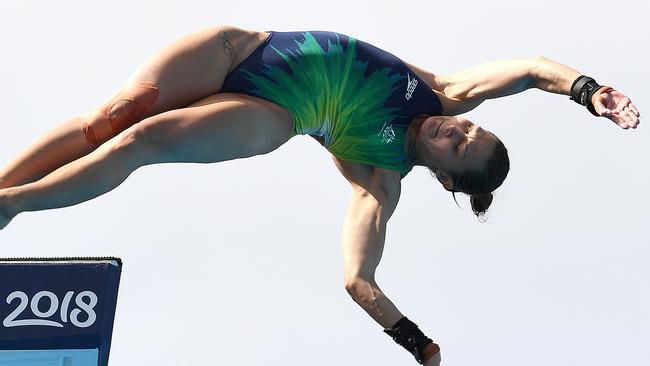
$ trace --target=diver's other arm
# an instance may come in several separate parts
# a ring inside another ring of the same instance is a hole
[[[377,322],[384,328],[384,332],[413,355],[419,363],[429,366],[438,366],[440,362],[440,349],[432,340],[424,335],[417,325],[404,316],[378,286],[375,280],[375,271],[380,261],[383,251],[387,221],[394,210],[397,203],[399,192],[393,196],[375,192],[369,192],[361,187],[355,186],[353,190],[352,198],[346,216],[343,231],[344,282],[346,290],[355,302],[359,305]]]
[[[382,256],[387,222],[394,211],[399,200],[401,189],[401,185],[399,172],[379,169],[363,164],[345,161],[332,156],[334,162],[338,169],[351,185],[352,195],[347,211],[342,233],[342,251],[344,263],[344,282],[345,288],[354,300],[376,321],[385,328],[391,327],[403,316],[379,288],[374,277],[376,268]]]
[[[497,98],[522,92],[534,86],[535,82],[532,71],[535,63],[534,59],[511,59],[507,60],[497,60],[484,63],[447,75],[435,75],[434,90],[442,103],[442,115],[457,115],[473,109],[488,99]]]
[[[380,261],[384,245],[387,222],[396,204],[393,199],[381,197],[371,193],[360,187],[356,186],[353,191],[343,227],[342,246],[344,265],[344,281],[345,289],[353,299],[357,303],[377,322],[385,328],[389,328],[399,321],[403,316],[396,307],[384,294],[375,281],[375,271]]]
[[[540,56],[524,59],[496,60],[477,65],[453,74],[435,76],[436,80],[434,84],[438,86],[438,95],[443,106],[443,115],[454,115],[466,112],[474,108],[486,100],[519,93],[531,88],[537,88],[541,90],[557,94],[570,95],[573,84],[582,74],[577,70],[544,57]],[[610,87],[605,87],[600,89],[592,95],[591,101],[598,115],[609,118],[623,128],[634,127],[638,126],[640,113],[627,97],[622,93]]]
[[[576,88],[572,97],[573,100],[579,99],[580,91],[580,85],[574,85],[580,83],[583,79],[581,73],[567,66],[543,57],[535,57],[531,72],[534,82],[534,87],[549,92],[566,95],[572,95],[572,87]],[[595,91],[591,97],[591,102],[594,114],[608,118],[624,129],[630,128],[636,128],[639,123],[640,114],[638,110],[627,96],[621,92],[609,86],[600,86],[594,82],[593,86]],[[586,93],[587,89],[583,87],[582,91]],[[577,102],[584,105],[585,103]]]
[[[347,212],[343,230],[344,284],[346,290],[355,302],[359,305],[378,323],[384,328],[384,332],[413,355],[419,363],[429,366],[438,366],[440,362],[439,346],[421,332],[417,325],[404,316],[388,298],[380,288],[375,280],[375,271],[381,259],[384,245],[387,222],[396,208],[401,190],[399,172],[374,168],[367,165],[347,162],[334,158],[336,165],[352,186],[352,197]]]

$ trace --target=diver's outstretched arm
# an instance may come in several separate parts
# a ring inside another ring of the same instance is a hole
[[[498,98],[522,92],[531,88],[536,88],[552,93],[570,95],[570,90],[574,81],[581,75],[579,71],[543,57],[536,57],[524,59],[497,60],[477,65],[450,75],[436,75],[435,80],[443,106],[443,115],[455,115],[469,111],[488,99]],[[598,114],[611,120],[623,128],[636,128],[639,122],[640,112],[624,94],[612,88],[604,88],[592,95],[592,102]]]

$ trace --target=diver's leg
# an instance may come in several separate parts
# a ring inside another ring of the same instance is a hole
[[[189,107],[170,111],[150,117],[130,127],[89,154],[61,167],[38,181],[15,187],[0,189],[0,228],[4,227],[16,214],[25,211],[35,211],[74,205],[106,193],[119,185],[138,167],[149,164],[171,162],[185,162],[208,163],[247,157],[270,152],[288,140],[292,134],[293,121],[289,112],[275,104],[259,98],[239,94],[221,93]]]
[[[0,188],[15,186],[37,180],[59,167],[87,154],[131,125],[149,116],[186,106],[205,97],[218,92],[227,74],[235,62],[240,62],[240,57],[246,57],[258,34],[252,31],[225,25],[215,25],[182,37],[157,52],[143,63],[117,92],[94,109],[67,120],[45,134],[0,169]]]

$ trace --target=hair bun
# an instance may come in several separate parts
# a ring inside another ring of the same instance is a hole
[[[485,193],[483,194],[477,194],[471,195],[470,200],[471,206],[474,213],[477,217],[484,214],[487,210],[491,204],[493,199],[493,193]]]

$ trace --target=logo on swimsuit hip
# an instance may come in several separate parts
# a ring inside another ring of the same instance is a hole
[[[418,80],[414,78],[415,79],[411,79],[409,73],[407,73],[408,81],[407,87],[407,91],[405,95],[406,100],[410,100],[412,96],[412,94],[416,87],[418,83]]]
[[[395,138],[395,133],[391,125],[386,126],[388,122],[385,122],[380,131],[378,135],[382,137],[382,143],[388,143],[392,142]]]

